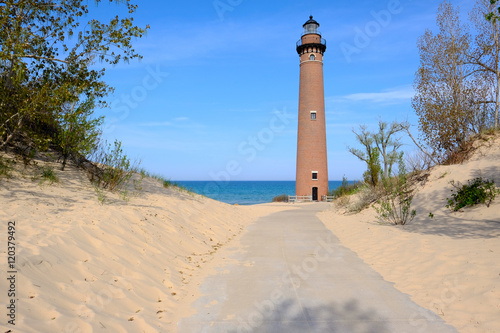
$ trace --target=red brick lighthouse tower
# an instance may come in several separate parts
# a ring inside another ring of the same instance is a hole
[[[300,80],[298,126],[296,181],[296,196],[308,195],[312,196],[313,200],[321,200],[323,195],[328,195],[328,178],[327,157],[324,91],[323,76],[323,55],[326,49],[326,42],[318,31],[319,25],[311,15],[309,20],[305,23],[302,37],[297,43],[297,51],[300,57]]]

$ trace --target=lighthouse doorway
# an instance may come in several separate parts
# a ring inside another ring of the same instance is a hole
[[[313,201],[317,201],[318,199],[318,187],[313,187],[312,190],[312,199]]]

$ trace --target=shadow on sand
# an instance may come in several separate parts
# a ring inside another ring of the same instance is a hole
[[[489,207],[484,204],[479,204],[472,207],[466,207],[456,212],[454,212],[447,208],[448,200],[456,190],[451,185],[436,189],[430,193],[422,194],[417,192],[416,197],[425,195],[418,200],[419,204],[412,205],[412,209],[416,209],[417,213],[415,220],[402,227],[406,232],[432,235],[445,236],[456,239],[488,239],[500,237],[500,214],[495,214],[495,210],[498,210],[498,203],[500,200],[499,194]],[[471,180],[478,177],[495,181],[496,186],[500,186],[500,167],[494,166],[484,168],[471,171],[470,178]],[[461,181],[460,184],[467,184],[467,181]],[[433,217],[429,218],[430,213],[433,213]]]
[[[445,236],[457,239],[482,239],[498,238],[500,235],[500,220],[490,220],[466,218],[460,217],[461,212],[450,213],[450,216],[437,216],[434,218],[436,221],[427,222],[421,221],[410,224],[404,227],[405,231],[415,233],[432,235]]]

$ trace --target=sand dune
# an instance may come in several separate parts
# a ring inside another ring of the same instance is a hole
[[[81,172],[73,167],[63,172],[55,170],[61,181],[52,185],[31,180],[31,171],[17,179],[2,179],[0,185],[0,217],[3,221],[0,233],[2,248],[0,275],[6,277],[6,256],[7,221],[16,221],[17,263],[17,300],[16,332],[171,332],[175,330],[173,319],[180,301],[197,289],[193,282],[204,272],[205,265],[216,257],[217,250],[239,235],[252,220],[282,208],[276,205],[254,207],[232,206],[197,195],[172,189],[165,189],[157,180],[145,179],[142,184],[143,189],[140,194],[130,192],[128,201],[124,201],[118,193],[106,193],[105,203],[101,204],[95,191]],[[1,278],[0,289],[4,294],[8,288],[6,278]],[[2,296],[1,307],[5,309],[8,299]],[[2,328],[12,328],[2,319]]]

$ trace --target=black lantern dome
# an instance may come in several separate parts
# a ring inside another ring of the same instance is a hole
[[[320,24],[315,20],[311,14],[308,21],[303,25],[304,30],[301,38],[296,44],[296,48],[299,55],[306,53],[317,52],[323,54],[326,49],[326,39],[322,38],[319,29]]]

